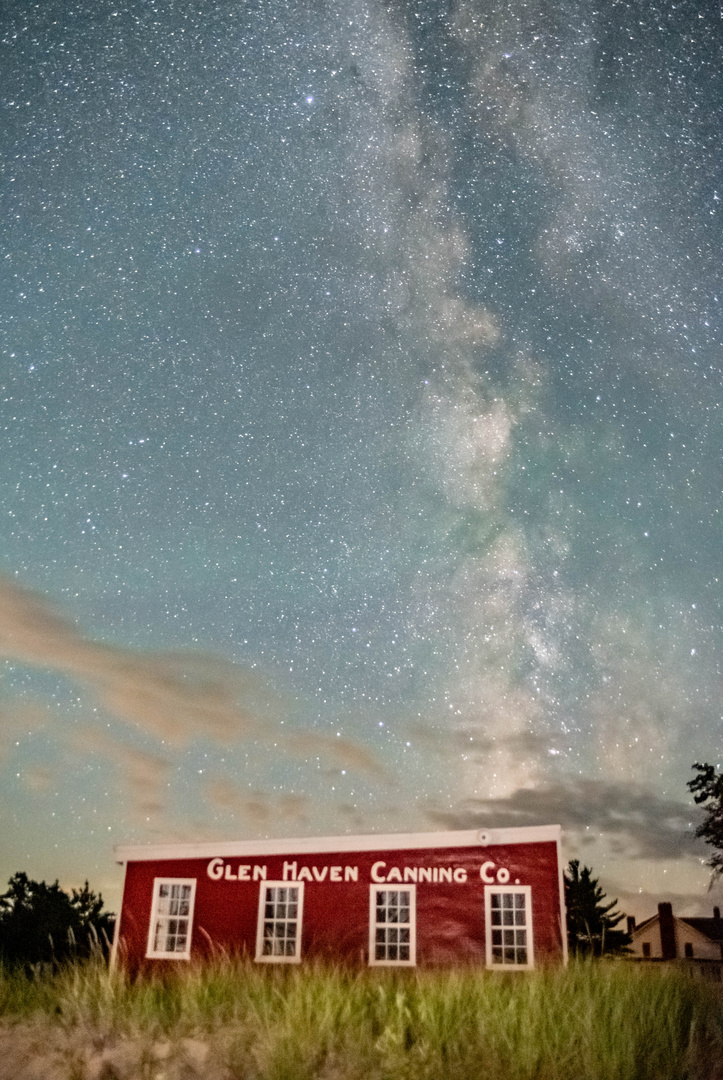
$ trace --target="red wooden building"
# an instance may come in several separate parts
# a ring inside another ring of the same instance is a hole
[[[528,970],[543,963],[566,961],[565,915],[559,825],[526,828],[188,844],[116,848],[116,858],[126,866],[122,909],[117,921],[114,954],[132,969],[210,955],[217,948],[247,955],[260,963],[297,963],[308,958],[348,959],[378,967],[470,963],[502,970]]]

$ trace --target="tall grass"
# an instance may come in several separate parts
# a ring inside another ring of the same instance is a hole
[[[68,1044],[92,1041],[96,1047],[130,1041],[137,1045],[139,1062],[151,1060],[154,1046],[181,1047],[185,1038],[206,1044],[211,1055],[198,1075],[263,1080],[533,1080],[712,1080],[723,1075],[723,1012],[720,991],[678,973],[623,963],[580,963],[518,976],[472,971],[361,971],[326,966],[273,970],[242,961],[220,959],[213,963],[189,967],[165,977],[130,980],[121,971],[109,972],[101,962],[91,961],[31,977],[8,971],[0,972],[0,1012],[8,1023],[60,1031]],[[68,1076],[83,1079],[82,1054],[76,1053]],[[138,1068],[127,1076],[173,1075]]]

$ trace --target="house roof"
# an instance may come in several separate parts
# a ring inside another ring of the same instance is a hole
[[[713,941],[723,941],[723,919],[718,918],[696,917],[681,917],[680,921],[686,923],[698,932],[703,934]]]
[[[644,929],[649,928],[651,924],[658,920],[658,913],[650,917],[641,923],[638,924],[634,927],[632,932],[633,936]]]
[[[676,922],[685,924],[712,941],[723,942],[723,919],[703,917],[687,917],[673,916]],[[660,919],[657,913],[643,922],[636,925],[632,932],[634,937],[649,928]]]

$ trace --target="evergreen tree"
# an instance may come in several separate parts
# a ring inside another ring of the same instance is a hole
[[[614,910],[618,899],[604,905],[606,895],[589,867],[580,868],[579,860],[572,860],[564,874],[567,922],[568,948],[571,956],[600,956],[624,953],[631,940],[627,933],[615,928],[625,916]]]
[[[694,795],[695,804],[705,804],[706,815],[703,821],[695,830],[695,835],[717,849],[707,862],[713,871],[713,878],[723,875],[723,774],[717,773],[715,767],[707,763],[696,763],[692,766],[699,774],[686,785]]]
[[[7,891],[0,895],[0,958],[8,964],[32,964],[61,961],[66,959],[87,957],[98,947],[107,954],[113,928],[113,914],[103,911],[103,898],[90,890],[87,881],[82,889],[73,889],[71,896],[62,890],[57,881],[51,885],[30,880],[25,872],[18,872],[10,879]]]

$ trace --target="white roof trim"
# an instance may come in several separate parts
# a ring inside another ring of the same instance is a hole
[[[169,859],[184,859],[240,856],[255,857],[276,855],[363,852],[380,852],[398,850],[477,847],[548,841],[559,841],[562,832],[559,824],[516,828],[417,833],[374,834],[272,839],[253,841],[219,841],[155,845],[115,846],[115,860],[120,863]]]

